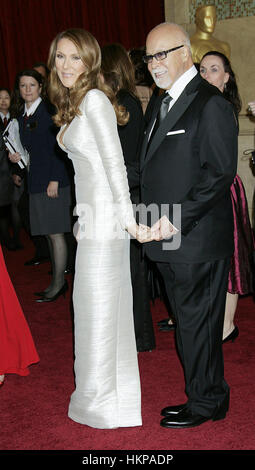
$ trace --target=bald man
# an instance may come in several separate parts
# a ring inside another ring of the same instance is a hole
[[[163,277],[168,295],[177,323],[177,344],[185,375],[187,402],[165,407],[161,413],[164,417],[161,421],[162,426],[168,428],[184,428],[197,426],[210,419],[216,420],[225,418],[229,404],[229,388],[224,378],[222,346],[222,337],[228,274],[230,259],[233,252],[233,219],[230,195],[230,187],[236,174],[237,160],[237,125],[231,105],[226,101],[218,90],[200,77],[192,61],[189,38],[184,30],[176,24],[163,23],[154,28],[147,37],[145,62],[157,86],[165,91],[156,104],[146,132],[141,155],[141,180],[142,202],[148,207],[156,207],[158,211],[151,212],[152,233],[156,240],[147,244],[144,249],[148,257],[156,263]],[[175,387],[172,383],[171,396]]]

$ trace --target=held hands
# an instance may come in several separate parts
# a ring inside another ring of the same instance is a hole
[[[127,229],[128,232],[141,243],[149,242],[154,240],[157,241],[170,238],[178,232],[178,230],[171,223],[165,215],[160,219],[150,228],[145,225],[141,224],[138,225],[135,223],[129,226]]]
[[[170,238],[178,232],[178,229],[175,228],[168,219],[165,215],[160,219],[152,226],[151,230],[151,234],[154,240],[159,241],[164,239],[168,239]]]
[[[140,243],[144,243],[152,241],[153,239],[151,235],[151,229],[148,227],[142,224],[140,224],[138,225],[135,221],[134,223],[128,226],[127,229],[128,233],[134,238],[138,240]]]

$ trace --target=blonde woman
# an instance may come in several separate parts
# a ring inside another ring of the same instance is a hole
[[[129,239],[127,230],[141,241],[149,240],[150,233],[136,225],[130,200],[126,170],[117,130],[117,123],[124,124],[129,119],[126,110],[118,105],[113,93],[102,82],[100,78],[101,55],[99,46],[95,38],[87,31],[80,29],[69,29],[56,37],[51,46],[49,57],[50,78],[49,87],[50,98],[56,107],[55,123],[62,128],[58,135],[58,143],[68,154],[74,165],[77,208],[79,216],[78,242],[73,296],[75,331],[75,368],[76,388],[71,397],[69,408],[69,417],[75,421],[97,428],[115,428],[141,425],[140,383],[133,322],[132,303],[129,256]]]

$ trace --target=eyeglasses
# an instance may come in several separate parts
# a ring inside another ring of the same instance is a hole
[[[164,60],[167,56],[167,54],[173,51],[177,50],[182,47],[184,47],[184,45],[180,45],[180,46],[175,47],[165,51],[162,51],[152,55],[147,55],[143,56],[143,61],[147,64],[152,62],[154,57],[157,61],[159,61]]]

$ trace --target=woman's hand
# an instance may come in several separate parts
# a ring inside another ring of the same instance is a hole
[[[12,176],[14,184],[19,187],[21,186],[22,180],[20,176],[15,174],[12,175]]]
[[[151,229],[152,235],[156,241],[159,241],[165,239],[169,239],[179,231],[176,227],[174,227],[165,215],[160,219],[153,225]]]
[[[14,153],[13,154],[9,152],[9,158],[12,163],[17,163],[21,160],[21,156],[18,152]]]
[[[154,238],[152,235],[151,230],[150,228],[142,224],[137,225],[135,222],[134,223],[128,226],[127,229],[128,233],[136,239],[141,243],[144,243],[152,241]]]
[[[53,198],[57,198],[58,196],[58,185],[59,185],[58,181],[50,181],[47,188],[47,193],[48,197]]]

